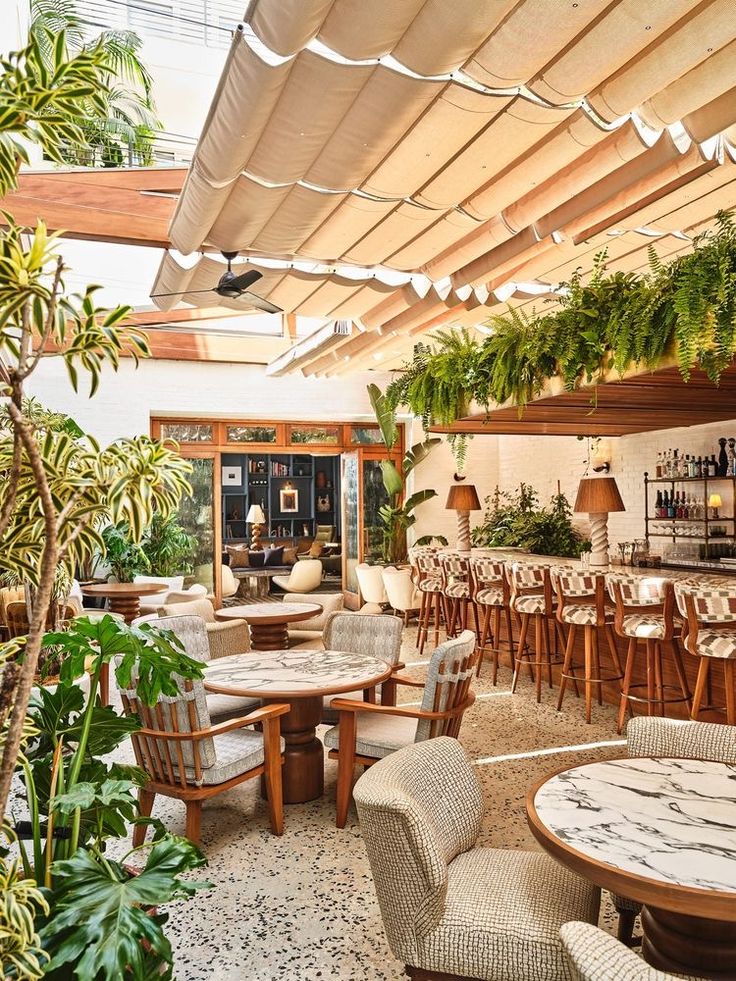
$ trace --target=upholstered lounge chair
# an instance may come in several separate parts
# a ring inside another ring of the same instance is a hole
[[[560,933],[561,939],[574,981],[676,981],[681,975],[674,975],[657,970],[648,965],[636,954],[629,950],[613,937],[589,923],[571,922],[562,926]]]
[[[354,797],[387,938],[393,955],[405,964],[408,976],[420,981],[476,978],[501,981],[571,981],[574,976],[564,954],[558,931],[570,919],[597,923],[600,891],[543,853],[478,847],[483,814],[483,800],[478,778],[461,745],[454,738],[440,737],[400,749],[368,770],[356,783]]]
[[[464,711],[473,704],[475,697],[469,687],[477,657],[475,633],[465,630],[461,635],[438,646],[432,654],[424,683],[396,673],[384,685],[384,690],[398,683],[424,689],[420,708],[395,704],[395,695],[383,693],[387,705],[338,697],[331,702],[331,707],[339,712],[339,724],[325,733],[324,742],[330,749],[329,758],[338,760],[338,776],[336,810],[337,827],[344,827],[347,819],[355,764],[368,766],[404,746],[442,735],[458,736]]]
[[[287,603],[297,603],[314,604],[317,600],[322,607],[322,612],[316,616],[307,620],[297,621],[288,625],[289,647],[301,649],[324,649],[323,637],[324,629],[329,618],[334,613],[342,611],[344,604],[344,598],[342,593],[320,593],[317,598],[313,594],[301,593],[290,593],[284,598]]]
[[[283,590],[288,593],[308,593],[316,590],[322,581],[323,571],[321,560],[314,558],[307,558],[296,563],[288,576],[275,575],[272,581]]]
[[[200,597],[187,603],[177,603],[159,607],[159,617],[197,616],[204,621],[210,650],[210,658],[215,659],[235,654],[245,653],[250,650],[250,637],[247,623],[240,619],[217,621],[212,603],[206,597]]]

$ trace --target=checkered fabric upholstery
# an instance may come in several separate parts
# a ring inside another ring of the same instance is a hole
[[[630,757],[652,756],[657,757],[674,757],[694,759],[707,759],[736,764],[736,727],[695,721],[686,721],[655,717],[637,716],[629,721],[626,732],[627,742],[627,752]],[[612,893],[611,898],[617,909],[627,909],[638,913],[642,904]]]
[[[736,633],[732,631],[704,630],[699,630],[697,636],[692,645],[695,653],[701,656],[711,657],[725,660],[736,658]],[[687,649],[692,649],[689,643]]]
[[[545,576],[549,567],[537,563],[529,562],[516,561],[510,563],[509,567],[512,587],[517,589],[544,588]]]
[[[665,619],[654,614],[632,614],[624,617],[622,623],[622,632],[625,636],[646,639],[660,639],[664,637],[665,633]]]
[[[446,596],[450,598],[468,598],[470,594],[470,587],[468,582],[454,582],[447,585],[444,591]]]
[[[535,614],[540,614],[545,612],[545,599],[543,595],[528,594],[526,595],[516,596],[512,598],[512,607],[520,613]]]
[[[699,622],[704,623],[720,623],[736,621],[736,589],[709,587],[711,588],[699,588],[692,585],[682,584],[676,591],[679,600],[684,601],[684,596],[688,594],[693,597],[695,609]]]
[[[733,624],[736,620],[736,589],[715,585],[698,586],[687,582],[675,584],[675,595],[678,607],[683,616],[687,616],[686,597],[692,598],[699,629],[689,631],[686,640],[687,649],[694,655],[724,660],[736,658],[736,632],[732,628],[718,629],[718,625]]]
[[[323,636],[325,649],[344,651],[382,658],[392,665],[398,664],[401,648],[403,625],[401,618],[395,616],[366,614],[354,612],[341,611],[332,614],[327,621]],[[323,702],[322,723],[333,725],[337,723],[340,714],[330,707],[330,703],[335,696],[324,696]],[[340,695],[341,698],[352,698],[363,701],[363,689],[357,691]]]
[[[478,779],[461,746],[455,739],[442,737],[402,749],[376,764],[357,781],[354,796],[388,941],[394,955],[405,963],[424,970],[497,981],[536,981],[572,978],[559,938],[559,929],[569,917],[596,922],[600,891],[543,854],[475,847],[481,828],[483,801]]]
[[[594,574],[584,574],[573,572],[568,572],[561,569],[553,569],[550,573],[553,583],[562,593],[564,597],[575,598],[594,597],[596,592],[596,583],[598,577]]]
[[[666,577],[634,576],[621,573],[609,573],[606,577],[607,588],[612,599],[616,599],[612,584],[616,583],[620,588],[622,601],[624,606],[635,606],[660,605],[664,603],[666,589],[670,582]]]
[[[445,583],[445,595],[451,598],[469,598],[470,592],[470,563],[468,558],[458,555],[445,555],[442,559]]]
[[[505,576],[505,563],[503,562],[484,557],[479,557],[470,559],[471,573],[478,587],[488,586],[503,583]]]
[[[583,626],[595,626],[597,622],[597,611],[595,606],[590,606],[586,604],[565,605],[562,609],[560,615],[563,622]],[[605,611],[605,618],[606,622],[612,622],[613,618],[613,611]]]
[[[477,591],[474,598],[477,604],[489,606],[504,606],[504,595],[502,586],[487,586]]]
[[[574,981],[676,981],[678,976],[659,971],[647,965],[637,954],[603,931],[588,923],[570,922],[561,927],[560,936]]]
[[[438,592],[442,590],[443,586],[442,564],[439,558],[435,553],[427,552],[421,552],[415,556],[415,565],[418,573],[417,578],[417,587],[424,592]]]

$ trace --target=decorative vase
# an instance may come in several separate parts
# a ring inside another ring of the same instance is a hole
[[[718,458],[718,476],[723,477],[727,475],[728,469],[728,458],[725,447],[727,442],[727,438],[720,438],[719,440],[720,450]]]

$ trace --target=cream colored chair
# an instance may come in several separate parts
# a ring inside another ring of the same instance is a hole
[[[195,583],[187,589],[179,591],[171,590],[166,596],[165,605],[170,606],[178,603],[189,602],[201,598],[207,598],[207,590],[205,586],[200,584]],[[160,601],[155,607],[157,611],[163,605]]]
[[[287,593],[309,593],[318,588],[322,581],[323,569],[322,564],[319,559],[303,559],[295,564],[288,576],[273,576],[273,582]]]
[[[376,763],[355,783],[354,796],[387,939],[394,957],[404,963],[410,979],[486,979],[492,981],[570,981],[573,977],[559,937],[560,928],[571,919],[597,923],[601,891],[543,853],[478,847],[484,809],[481,787],[475,770],[456,738],[439,737],[402,748]]]
[[[390,566],[382,570],[383,584],[388,603],[392,609],[403,615],[406,626],[411,615],[420,611],[422,593],[416,588],[411,576],[411,572],[409,568],[400,569]]]
[[[229,598],[235,595],[238,591],[240,583],[229,566],[223,563],[221,573],[222,595],[223,599]]]
[[[675,981],[683,976],[663,972],[649,966],[637,955],[611,936],[590,923],[578,922],[568,922],[561,927],[560,936],[574,981]]]
[[[216,620],[214,608],[209,599],[203,597],[189,602],[164,605],[159,609],[159,617],[198,616],[204,621],[209,644],[211,660],[235,654],[245,653],[250,650],[250,638],[247,623],[240,619],[229,620],[221,622]]]
[[[136,584],[159,584],[167,587],[166,591],[146,597],[142,597],[140,608],[142,614],[156,611],[160,606],[168,601],[168,596],[171,591],[178,592],[184,590],[184,575],[180,575],[169,577],[164,577],[140,575],[135,575],[133,581]]]
[[[383,608],[388,602],[383,580],[383,568],[379,566],[373,566],[366,563],[360,563],[355,568],[359,589],[363,602],[361,612],[370,613],[381,613]]]
[[[320,593],[317,598],[312,594],[289,593],[285,601],[291,603],[307,603],[312,604],[318,601],[322,608],[322,612],[318,615],[309,619],[288,624],[289,647],[299,649],[324,649],[323,632],[328,619],[334,614],[343,610],[344,598],[342,593]]]

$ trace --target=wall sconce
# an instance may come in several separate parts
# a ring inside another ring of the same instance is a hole
[[[708,504],[712,511],[711,517],[714,519],[719,519],[719,513],[718,509],[722,506],[722,499],[720,494],[716,493],[712,493],[709,497]]]
[[[597,473],[609,473],[611,468],[611,447],[607,440],[599,439],[591,456],[591,469]]]

